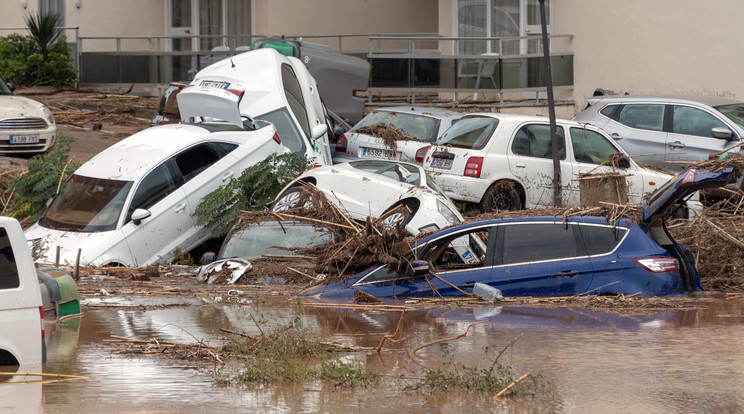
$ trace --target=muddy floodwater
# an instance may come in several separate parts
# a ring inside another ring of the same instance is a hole
[[[80,375],[88,378],[52,383],[2,384],[2,412],[86,413],[157,412],[202,413],[233,412],[311,413],[480,412],[651,413],[744,413],[744,298],[732,296],[701,300],[698,308],[651,311],[596,311],[578,307],[550,307],[471,305],[466,308],[434,308],[406,310],[400,325],[399,342],[389,344],[384,352],[358,352],[342,357],[362,359],[389,376],[380,388],[351,390],[321,383],[247,388],[213,386],[208,367],[192,362],[176,362],[138,355],[116,354],[103,343],[113,335],[162,341],[220,344],[226,335],[220,328],[257,334],[256,321],[266,326],[301,319],[323,338],[349,345],[377,347],[384,334],[396,331],[401,311],[298,305],[296,298],[258,305],[247,302],[242,304],[210,303],[197,296],[186,300],[187,305],[145,310],[131,306],[137,299],[119,300],[121,308],[87,307],[83,317],[47,327],[48,360],[43,369],[45,373]],[[487,366],[497,352],[514,342],[499,360],[512,368],[515,378],[525,373],[539,374],[548,385],[543,396],[504,405],[487,396],[427,394],[400,390],[401,379],[423,366],[435,368],[452,357],[458,364]],[[418,351],[419,359],[408,354],[417,345],[462,334],[472,324],[481,320],[462,338]],[[167,298],[141,299],[168,304]],[[171,303],[184,303],[184,299],[172,299]]]

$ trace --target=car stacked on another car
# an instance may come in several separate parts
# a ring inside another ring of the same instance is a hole
[[[337,163],[360,158],[365,159],[380,159],[399,160],[409,162],[422,162],[426,149],[454,122],[464,115],[454,111],[429,107],[391,107],[376,109],[362,119],[350,130],[339,137],[335,147],[334,159]]]
[[[710,154],[718,154],[729,148],[741,143],[744,136],[744,100],[722,97],[694,96],[630,96],[610,95],[586,99],[589,106],[573,118],[574,121],[589,123],[603,129],[628,153],[632,155],[637,162],[656,166],[675,171],[683,169],[686,163],[708,159]]]
[[[511,114],[470,114],[460,120],[447,130],[426,153],[423,166],[450,198],[479,204],[481,212],[553,206],[553,180],[554,172],[549,118]],[[600,174],[616,171],[607,162],[610,157],[620,152],[626,166],[619,171],[626,176],[629,203],[640,203],[643,196],[670,180],[670,175],[640,167],[600,128],[571,121],[557,120],[557,131],[559,143],[561,186],[561,201],[563,206],[579,206],[581,202],[579,182],[573,178],[586,173]]]
[[[0,77],[0,153],[11,154],[27,154],[42,153],[48,150],[53,144],[56,138],[57,130],[54,118],[50,110],[44,105],[36,101],[20,96],[14,95],[14,88],[12,84],[8,85]]]

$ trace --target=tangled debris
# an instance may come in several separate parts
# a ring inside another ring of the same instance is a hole
[[[394,153],[397,153],[397,141],[402,140],[420,140],[417,138],[411,136],[404,131],[402,131],[391,124],[385,123],[387,124],[377,124],[365,126],[357,130],[356,132],[369,135],[380,138],[382,139],[384,144],[393,150]]]

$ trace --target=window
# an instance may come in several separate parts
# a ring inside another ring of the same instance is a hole
[[[519,155],[543,158],[552,158],[552,141],[549,125],[535,124],[529,124],[520,128],[515,135],[512,145],[512,150],[515,154]],[[560,159],[565,159],[565,138],[563,126],[556,126],[556,133],[559,144],[559,153]]]
[[[12,289],[20,287],[20,282],[15,259],[9,238],[5,229],[0,227],[0,289]]]
[[[474,149],[483,149],[498,125],[498,119],[487,117],[476,117],[474,118],[465,118],[454,124],[437,140],[437,144],[442,145],[447,145],[459,148]]]
[[[417,167],[405,164],[401,164],[378,160],[365,160],[363,161],[354,161],[350,162],[351,166],[357,169],[381,175],[406,183],[416,185],[420,185],[421,180],[420,169]]]
[[[46,14],[57,14],[59,17],[59,26],[64,27],[66,22],[65,17],[65,0],[39,0],[39,14],[43,15]]]
[[[139,208],[148,209],[174,191],[179,187],[173,175],[166,162],[157,167],[144,178],[138,187],[134,195],[128,214],[128,219],[130,219],[133,212]]]
[[[579,256],[579,248],[574,231],[575,226],[561,223],[550,223],[504,225],[501,240],[499,241],[502,246],[501,252],[502,264],[510,264],[570,258]]]
[[[618,152],[618,149],[605,137],[598,132],[582,128],[571,128],[570,130],[574,157],[577,162],[582,162],[596,164],[600,164],[606,161],[610,155]]]
[[[613,118],[613,116],[619,105],[608,105],[598,112],[602,113],[601,114],[609,118]]]
[[[700,109],[687,106],[675,105],[673,108],[673,117],[672,132],[682,134],[698,136],[712,138],[711,129],[719,127],[728,128],[722,121],[711,114]]]
[[[488,229],[479,229],[469,233],[439,241],[427,248],[428,256],[428,260],[435,269],[440,270],[449,270],[482,267],[485,264],[489,234]]]
[[[598,255],[608,253],[614,250],[617,245],[624,237],[628,230],[621,227],[582,225],[579,228],[587,250],[590,255]]]
[[[727,118],[735,123],[744,129],[744,105],[736,104],[732,104],[728,105],[719,106],[714,108],[721,113]]]
[[[301,87],[295,73],[289,65],[283,64],[281,69],[282,75],[282,80],[286,97],[290,108],[300,124],[303,131],[308,138],[311,136],[308,118]]]
[[[404,139],[413,139],[428,142],[433,142],[437,137],[440,121],[439,119],[415,114],[411,114],[383,111],[377,111],[361,120],[351,131],[359,131],[365,127],[370,126],[386,126],[397,129],[402,134]]]
[[[176,163],[183,177],[185,182],[190,180],[218,161],[222,157],[206,144],[201,144],[184,151],[175,157]]]
[[[272,123],[275,127],[282,143],[294,153],[305,153],[305,147],[304,140],[287,110],[283,108],[257,117],[256,119]]]
[[[617,120],[622,124],[634,128],[644,129],[658,131],[663,131],[663,125],[665,104],[630,104],[624,106],[621,111]]]

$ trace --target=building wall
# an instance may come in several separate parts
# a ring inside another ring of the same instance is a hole
[[[66,23],[67,27],[79,27],[80,36],[163,36],[165,32],[165,20],[164,13],[165,7],[163,1],[143,0],[110,1],[92,0],[80,0],[80,8],[76,8],[73,0],[67,0],[65,5]],[[157,50],[158,40],[127,40],[121,42],[122,50]],[[83,51],[106,51],[115,50],[117,44],[112,40],[86,40],[83,45]],[[161,39],[160,49],[165,50]]]

